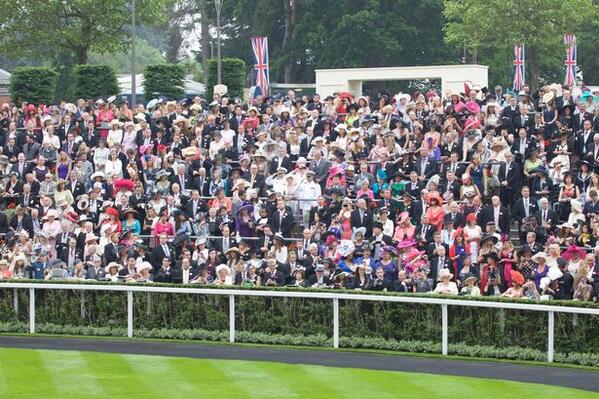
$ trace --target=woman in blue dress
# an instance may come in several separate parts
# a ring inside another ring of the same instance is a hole
[[[393,281],[397,279],[398,271],[396,262],[393,258],[393,255],[397,255],[397,249],[392,246],[388,245],[383,248],[383,253],[382,258],[376,265],[373,271],[380,267],[384,270],[384,279],[389,281]]]

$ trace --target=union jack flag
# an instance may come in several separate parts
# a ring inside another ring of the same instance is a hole
[[[520,46],[516,45],[514,48],[514,58],[513,62],[514,68],[514,73],[513,88],[516,92],[522,90],[525,83],[525,53],[524,46]]]
[[[566,57],[564,62],[566,71],[565,75],[565,79],[564,84],[570,86],[576,86],[577,57],[577,52],[576,39],[575,35],[567,32],[564,36],[564,43],[567,47],[566,48]]]
[[[268,95],[270,90],[269,79],[269,66],[268,45],[268,41],[267,37],[252,37],[251,41],[253,53],[254,68],[256,72],[256,86],[260,89],[260,93],[256,92],[256,95]]]

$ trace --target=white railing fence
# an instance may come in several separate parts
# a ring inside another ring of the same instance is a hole
[[[133,303],[133,293],[161,293],[229,296],[229,342],[235,342],[235,297],[240,296],[327,299],[332,301],[333,323],[333,348],[339,348],[339,300],[348,300],[420,304],[441,306],[442,314],[441,338],[443,355],[448,355],[448,306],[472,307],[516,310],[538,312],[546,312],[548,316],[547,351],[547,362],[553,362],[554,356],[554,335],[555,313],[599,315],[599,308],[584,308],[525,302],[521,303],[505,302],[493,302],[432,297],[421,297],[353,294],[334,291],[315,292],[226,289],[171,287],[164,287],[147,285],[143,286],[79,284],[54,284],[18,283],[2,282],[0,288],[29,289],[29,332],[33,335],[36,331],[36,317],[35,300],[36,290],[71,290],[127,292],[127,337],[133,337],[134,333],[133,324],[134,320]],[[15,307],[17,307],[17,300],[15,294]]]

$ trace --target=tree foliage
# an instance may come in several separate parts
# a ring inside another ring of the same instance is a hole
[[[130,21],[131,17],[129,0],[104,0],[100,1],[86,0],[50,0],[42,2],[15,0],[0,0],[0,50],[6,54],[35,58],[42,56],[53,57],[57,48],[73,53],[78,64],[87,63],[88,52],[92,50],[102,54],[124,51],[129,46],[129,34],[126,28]],[[166,15],[165,10],[172,0],[137,0],[136,15],[138,23],[154,24],[163,20]]]
[[[94,99],[103,98],[118,94],[120,90],[114,69],[108,65],[76,65],[73,71],[73,93],[77,98]]]
[[[56,84],[58,74],[53,70],[46,67],[19,67],[14,70],[11,76],[9,90],[12,98],[15,103],[27,102],[34,103],[43,103],[47,104],[51,103],[54,98]]]
[[[246,65],[243,60],[235,58],[224,58],[222,61],[222,83],[227,86],[229,97],[243,97],[243,90],[245,86],[245,77]],[[212,98],[213,88],[217,83],[217,59],[210,59],[208,66],[208,71],[206,93],[207,98]]]
[[[144,91],[146,100],[159,96],[164,96],[170,99],[180,99],[185,93],[184,87],[185,69],[182,65],[174,64],[155,64],[151,65],[147,65],[144,70]]]
[[[319,0],[298,0],[290,3],[297,8],[285,7],[286,2],[278,0],[225,0],[223,8],[223,54],[250,61],[251,57],[250,37],[257,35],[268,36],[271,67],[271,80],[281,82],[286,78],[299,82],[314,82],[314,68],[425,65],[457,62],[460,56],[454,47],[443,42],[443,0],[424,0],[417,2],[406,0],[369,0],[365,1],[345,0],[326,2]],[[291,32],[286,31],[287,18],[293,10]],[[207,16],[214,26],[213,14]],[[286,77],[290,64],[292,73]],[[213,13],[213,5],[207,9]]]
[[[125,52],[116,53],[108,57],[99,53],[94,52],[90,53],[88,63],[96,65],[109,65],[115,70],[117,74],[131,74],[131,53],[127,51]],[[145,40],[138,39],[136,42],[136,71],[141,71],[148,65],[162,63],[166,61],[165,58],[158,49]]]
[[[447,20],[445,28],[445,36],[448,43],[478,51],[490,57],[500,56],[502,66],[510,57],[510,52],[515,44],[525,44],[529,75],[526,80],[533,88],[552,76],[564,56],[563,34],[574,30],[587,20],[592,20],[597,14],[597,7],[591,0],[445,0],[445,16]],[[486,63],[486,59],[481,56],[480,63]]]

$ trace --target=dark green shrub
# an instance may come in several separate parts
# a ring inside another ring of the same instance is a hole
[[[55,92],[58,75],[54,70],[46,67],[21,67],[15,69],[11,76],[9,90],[13,101],[18,104],[24,101],[32,103],[43,103],[48,104],[52,102]]]
[[[185,93],[184,78],[185,80],[185,67],[177,64],[168,64],[163,64],[147,65],[143,72],[144,78],[144,97],[148,100],[160,96],[164,96],[170,99],[180,99]]]
[[[243,97],[243,90],[245,86],[246,65],[243,60],[236,58],[224,58],[221,63],[222,83],[228,87],[228,97]],[[212,98],[213,92],[213,88],[217,83],[217,66],[218,64],[216,59],[210,59],[208,65],[208,71],[206,91],[206,98]]]
[[[73,85],[72,92],[77,98],[92,99],[104,98],[119,94],[120,90],[115,72],[111,66],[105,65],[76,65],[73,71]]]

